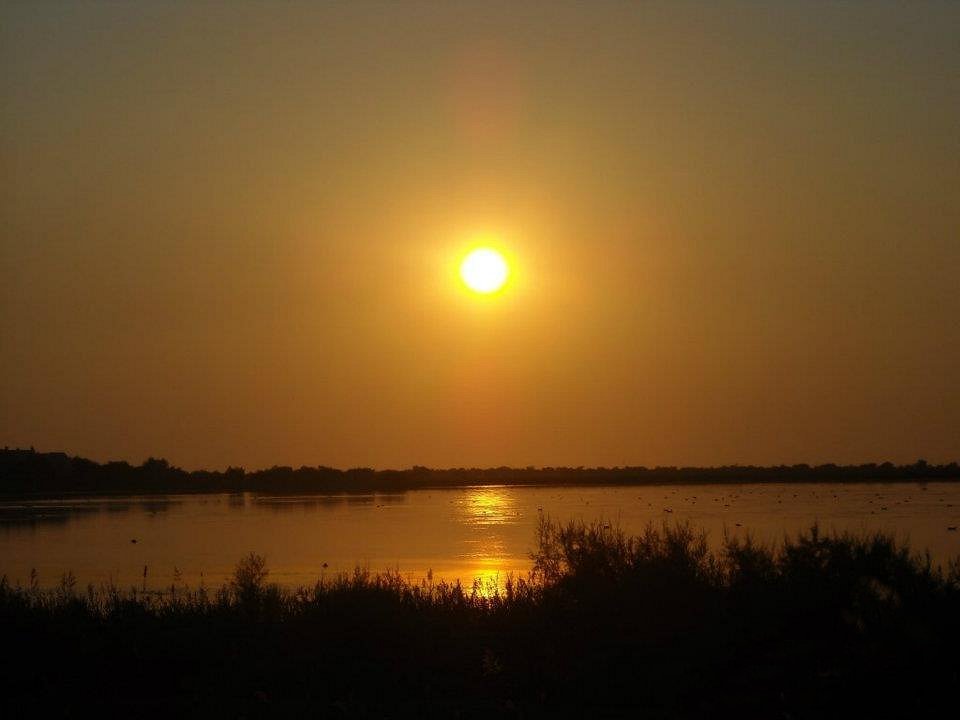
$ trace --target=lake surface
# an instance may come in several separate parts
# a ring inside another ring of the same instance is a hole
[[[215,587],[227,580],[239,558],[253,550],[266,556],[271,580],[290,586],[313,584],[321,577],[363,566],[373,571],[396,570],[417,581],[432,569],[435,578],[502,582],[508,573],[525,574],[530,568],[536,526],[541,514],[559,520],[603,518],[635,533],[650,523],[689,521],[707,530],[713,546],[727,533],[742,534],[748,530],[763,542],[774,543],[818,521],[824,530],[863,532],[885,530],[909,541],[916,552],[928,549],[937,563],[960,555],[960,533],[947,528],[960,525],[960,483],[920,484],[838,484],[686,485],[578,488],[489,486],[443,490],[419,490],[396,494],[274,496],[261,494],[101,497],[31,500],[0,500],[0,573],[13,583],[28,584],[31,570],[36,568],[41,586],[55,586],[63,573],[72,570],[81,586],[89,582],[142,586],[145,565],[147,588],[169,587],[177,572],[184,583]]]

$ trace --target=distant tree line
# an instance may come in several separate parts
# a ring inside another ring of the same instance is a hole
[[[150,458],[137,467],[124,461],[99,462],[58,452],[42,453],[32,450],[4,448],[0,453],[0,493],[10,495],[30,493],[197,492],[384,492],[479,485],[536,485],[545,486],[632,485],[686,483],[872,482],[960,480],[960,466],[955,462],[936,466],[921,459],[909,465],[895,465],[889,462],[854,465],[809,465],[693,467],[511,467],[433,469],[421,466],[403,470],[376,470],[369,468],[338,469],[324,466],[293,468],[285,465],[249,472],[241,467],[230,467],[223,471],[183,470],[162,459]]]

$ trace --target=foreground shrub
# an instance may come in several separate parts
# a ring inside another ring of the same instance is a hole
[[[77,592],[71,575],[52,591],[0,582],[0,616],[6,636],[0,667],[0,709],[13,718],[29,713],[82,714],[97,706],[113,715],[205,714],[214,716],[303,715],[366,717],[601,716],[695,717],[735,715],[746,717],[924,716],[949,697],[958,680],[955,654],[960,638],[960,576],[956,562],[945,572],[885,536],[824,535],[816,527],[773,548],[749,539],[726,538],[718,552],[709,552],[705,534],[688,525],[652,527],[633,537],[606,523],[560,525],[546,520],[539,527],[530,578],[510,578],[502,587],[434,581],[410,582],[397,573],[375,574],[359,570],[291,591],[270,583],[265,559],[253,553],[240,561],[230,584],[216,592],[178,587],[161,594],[108,587]]]

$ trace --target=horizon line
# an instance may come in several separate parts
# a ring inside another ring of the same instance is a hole
[[[151,455],[138,464],[125,459],[112,459],[101,461],[59,450],[49,451],[37,450],[34,445],[27,448],[4,446],[1,452],[10,454],[19,453],[40,455],[63,456],[71,460],[78,460],[102,466],[117,464],[135,468],[148,466],[152,463],[161,464],[168,470],[188,473],[223,473],[242,471],[245,475],[263,473],[275,470],[289,470],[294,472],[302,470],[323,470],[341,473],[400,473],[423,472],[439,473],[456,472],[538,472],[561,471],[571,472],[660,471],[702,471],[762,469],[766,470],[781,469],[810,470],[831,468],[844,469],[861,469],[870,467],[903,469],[910,468],[950,468],[960,466],[960,460],[956,459],[939,463],[928,461],[922,457],[911,463],[897,463],[889,460],[852,463],[823,462],[814,464],[806,462],[767,464],[745,463],[732,463],[717,465],[533,465],[518,466],[508,465],[435,467],[416,463],[406,467],[383,467],[357,466],[342,468],[324,464],[295,466],[278,464],[249,470],[242,465],[229,465],[221,469],[211,469],[204,467],[189,469],[174,464],[165,458]]]

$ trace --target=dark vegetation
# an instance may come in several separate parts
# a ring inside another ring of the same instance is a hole
[[[815,528],[775,549],[730,539],[717,554],[709,552],[703,536],[687,526],[651,528],[639,537],[627,537],[607,524],[558,526],[545,521],[540,528],[533,575],[509,582],[499,592],[429,581],[414,585],[394,575],[372,576],[361,571],[294,592],[272,585],[263,558],[252,554],[239,563],[232,584],[213,592],[174,587],[161,594],[105,588],[78,591],[68,576],[58,589],[0,586],[0,618],[5,633],[0,672],[0,713],[7,717],[56,715],[259,717],[732,717],[793,718],[854,717],[927,717],[956,700],[960,630],[960,568],[937,569],[885,536],[824,536]]]
[[[62,453],[48,453],[6,448],[0,452],[0,494],[127,493],[216,492],[260,491],[265,492],[352,492],[389,491],[480,485],[548,485],[552,486],[629,485],[683,483],[845,482],[939,481],[960,479],[960,464],[933,465],[921,459],[912,465],[876,464],[850,465],[732,466],[704,468],[686,467],[619,467],[611,468],[557,467],[432,469],[418,466],[408,470],[338,469],[326,467],[276,467],[251,472],[232,467],[224,471],[185,471],[161,459],[149,459],[137,467],[121,460],[102,464]]]

